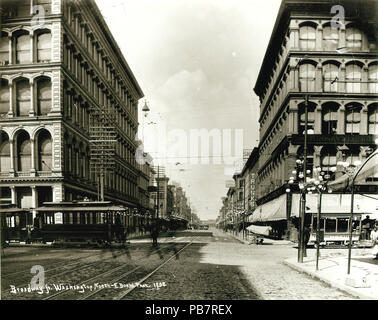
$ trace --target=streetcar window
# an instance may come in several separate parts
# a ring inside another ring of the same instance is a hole
[[[7,226],[10,228],[14,228],[16,225],[15,217],[13,216],[8,217],[6,218],[7,222]]]
[[[316,231],[317,229],[317,217],[314,217],[313,220],[313,231]],[[324,230],[324,218],[321,218],[320,221],[320,230]]]
[[[348,230],[348,218],[338,218],[337,228],[337,232],[347,232]]]
[[[325,231],[328,232],[335,232],[336,230],[336,218],[326,218],[325,227]]]
[[[73,214],[71,211],[69,214],[69,224],[73,224],[74,222]]]

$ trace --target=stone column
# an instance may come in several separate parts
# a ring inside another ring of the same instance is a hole
[[[12,38],[9,34],[8,36],[9,44],[8,50],[9,54],[9,64],[13,64],[13,53],[14,51],[12,49]]]
[[[17,197],[16,193],[15,186],[10,186],[11,192],[11,203],[14,205],[18,204],[17,203]]]
[[[360,129],[359,133],[360,135],[364,135],[368,134],[368,109],[367,105],[365,105],[361,108],[360,115]]]
[[[38,195],[37,193],[36,186],[30,186],[30,187],[32,191],[32,208],[37,208],[38,206]]]
[[[32,31],[30,34],[30,63],[34,63],[34,34]]]
[[[316,49],[317,51],[321,51],[322,49],[323,30],[322,26],[320,24],[317,28],[316,33]]]
[[[30,105],[29,116],[31,117],[35,116],[36,112],[35,111],[34,94],[34,79],[31,79],[30,82]]]
[[[14,83],[13,85],[13,80],[9,80],[9,106],[8,117],[14,117],[14,109],[13,111],[14,99],[13,89]]]
[[[316,107],[314,113],[315,111],[314,128],[314,133],[317,134],[321,134],[322,126],[322,108],[319,100],[318,104],[319,103]]]
[[[14,140],[12,139],[9,140],[10,148],[10,170],[9,172],[11,176],[14,176],[15,171],[14,166],[15,157],[14,154]]]
[[[343,104],[339,107],[338,111],[338,115],[337,130],[337,134],[345,134],[345,108]]]
[[[369,93],[368,82],[368,67],[364,66],[361,71],[362,73],[361,78],[362,76],[361,82],[362,80],[361,87],[361,93]]]
[[[338,47],[341,48],[346,46],[346,33],[345,26],[341,26],[339,33],[339,42]]]
[[[289,124],[289,134],[298,134],[298,108],[297,101],[290,101],[289,112],[288,116]]]
[[[32,208],[34,209],[38,207],[38,196],[36,188],[36,186],[31,186],[32,194]],[[34,221],[34,219],[36,216],[36,210],[32,210],[32,221]]]
[[[322,68],[322,64],[320,63],[318,63],[315,70],[315,91],[318,92],[322,92],[323,90],[323,83]]]
[[[35,160],[35,146],[34,139],[30,139],[31,149],[31,165],[30,174],[31,176],[35,176],[36,175]]]
[[[340,65],[339,74],[339,81],[337,83],[337,88],[338,92],[342,93],[346,92],[346,82],[345,84],[346,76],[346,68],[344,63]]]

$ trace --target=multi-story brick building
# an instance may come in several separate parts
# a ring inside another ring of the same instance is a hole
[[[31,0],[9,1],[3,0],[2,5],[2,20],[0,44],[0,71],[1,75],[0,102],[0,135],[1,199],[10,201],[24,208],[35,208],[45,201],[75,200],[85,198],[98,199],[98,175],[91,168],[91,120],[104,110],[112,114],[115,139],[112,168],[105,173],[105,199],[129,206],[135,207],[147,205],[146,183],[149,179],[148,169],[137,164],[134,156],[137,145],[135,139],[138,126],[138,100],[143,97],[143,93],[104,20],[94,0]]]
[[[285,191],[287,181],[295,168],[295,160],[304,156],[304,147],[305,107],[308,111],[307,169],[312,177],[314,167],[319,167],[333,179],[343,174],[343,163],[347,162],[352,165],[358,160],[363,163],[369,153],[376,148],[375,141],[378,134],[378,59],[377,36],[378,6],[375,0],[355,1],[345,0],[337,3],[345,13],[345,21],[338,23],[332,20],[335,15],[331,10],[335,3],[331,1],[301,1],[283,0],[276,21],[271,37],[254,89],[260,100],[260,130],[258,183],[260,196],[257,202],[264,216],[265,207],[275,219],[289,217],[291,209],[287,208]],[[364,192],[377,193],[377,183],[366,183]],[[336,175],[331,174],[331,167],[337,167]],[[268,204],[274,201],[275,205],[268,208]],[[283,211],[278,215],[277,210]]]

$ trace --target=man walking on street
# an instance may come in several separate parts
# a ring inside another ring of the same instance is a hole
[[[158,246],[157,237],[158,239],[158,228],[156,224],[153,224],[151,230],[151,236],[153,241],[153,245],[154,247]]]

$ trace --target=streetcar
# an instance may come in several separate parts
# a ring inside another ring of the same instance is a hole
[[[32,215],[29,209],[21,209],[12,204],[0,204],[1,227],[2,241],[7,243],[14,242],[23,242],[30,243],[32,239],[31,231],[31,225]]]
[[[336,245],[347,245],[349,242],[349,214],[341,214],[325,213],[321,215],[320,224],[320,236],[321,234],[320,243],[321,246]],[[356,213],[353,218],[352,225],[352,243],[359,241],[362,223],[362,213]],[[317,221],[317,214],[312,214],[311,219],[311,225],[310,227],[311,231],[310,238],[308,244],[310,246],[316,245]]]
[[[43,243],[52,242],[56,244],[78,243],[91,244],[95,243],[101,245],[113,242],[125,242],[127,234],[135,223],[131,209],[121,206],[113,204],[109,201],[96,202],[90,201],[72,202],[46,202],[40,207],[35,210],[37,212],[33,222],[35,239],[40,238]]]

